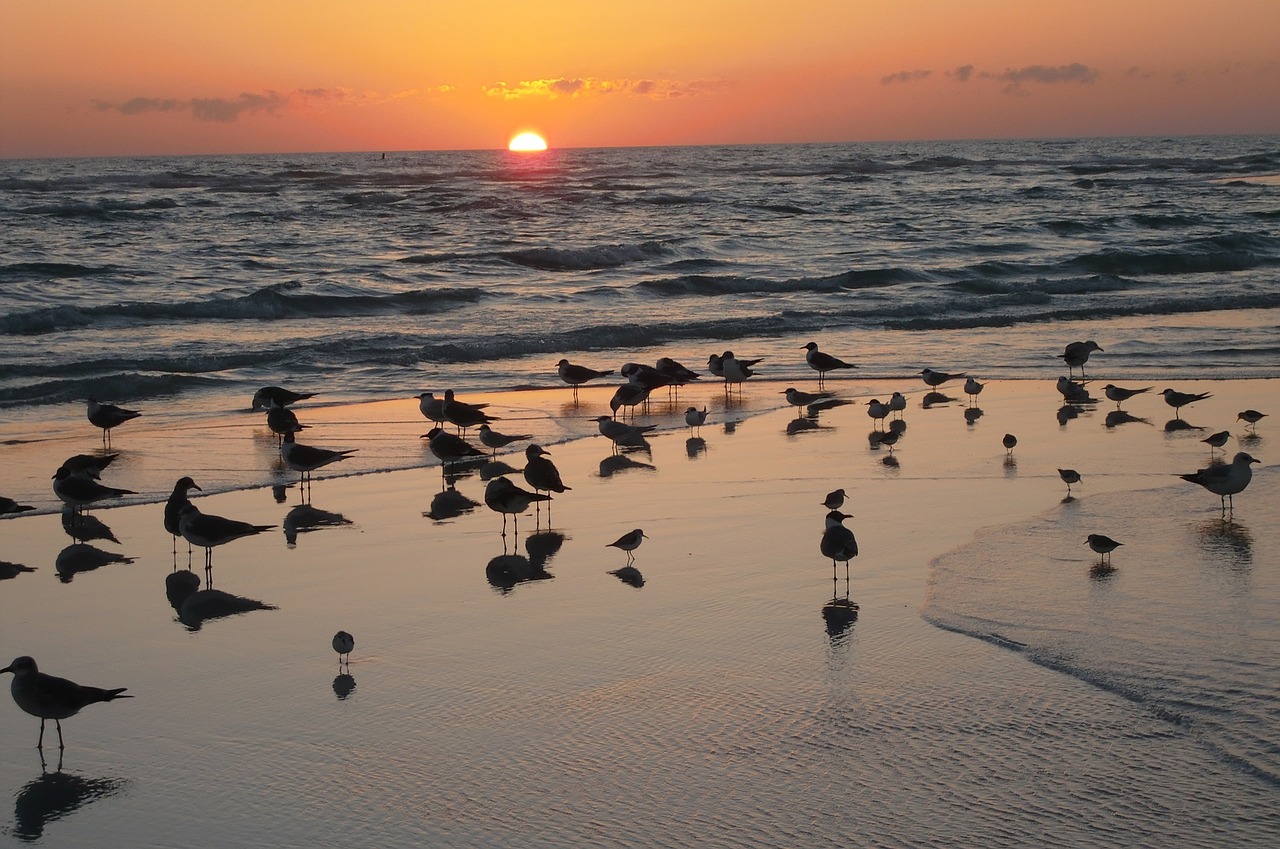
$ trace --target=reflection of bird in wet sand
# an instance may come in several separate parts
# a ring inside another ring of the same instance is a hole
[[[12,697],[20,709],[41,719],[41,729],[37,748],[42,749],[45,724],[46,719],[54,719],[58,732],[60,749],[65,748],[59,720],[73,716],[89,704],[131,697],[123,694],[127,688],[104,689],[80,685],[68,680],[40,672],[34,659],[28,656],[17,657],[7,668],[0,669],[0,673],[8,672],[14,675],[11,690]]]
[[[1220,496],[1224,514],[1233,506],[1233,495],[1241,492],[1248,486],[1252,478],[1251,464],[1261,462],[1245,452],[1237,452],[1230,464],[1216,464],[1199,470],[1194,473],[1179,475],[1182,479],[1199,485],[1211,492]]]
[[[5,561],[0,561],[0,580],[6,580],[14,578],[18,575],[27,572],[33,572],[37,570],[33,567],[28,567],[24,565]]]
[[[16,514],[23,512],[35,510],[34,506],[20,504],[12,498],[4,497],[0,497],[0,515]]]
[[[606,573],[616,577],[624,583],[637,589],[643,587],[645,582],[644,578],[640,571],[635,567],[631,565],[627,565],[616,570],[611,570]]]
[[[647,538],[642,529],[637,528],[623,535],[613,542],[606,545],[608,547],[616,547],[626,552],[628,565],[634,562],[634,552],[641,544],[643,540]]]
[[[60,551],[56,558],[55,568],[62,583],[69,583],[76,574],[95,570],[108,565],[134,563],[136,558],[126,556],[106,551],[85,543],[78,542],[69,545]]]
[[[177,614],[178,620],[191,631],[198,631],[206,621],[259,610],[276,610],[277,606],[254,599],[238,596],[215,589],[199,589],[201,581],[195,573],[187,570],[178,570],[166,576],[166,596]]]

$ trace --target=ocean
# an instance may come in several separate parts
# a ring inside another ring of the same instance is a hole
[[[449,386],[470,392],[557,385],[554,365],[563,355],[605,368],[669,355],[698,369],[714,351],[765,357],[771,378],[807,375],[798,347],[811,338],[859,366],[859,378],[900,377],[928,365],[999,378],[1054,376],[1054,355],[1075,338],[1104,337],[1111,368],[1134,376],[1269,377],[1280,374],[1280,228],[1280,137],[1227,137],[554,150],[534,155],[496,151],[0,161],[0,410],[36,421],[80,417],[89,394],[128,406],[160,401],[174,414],[207,409],[271,383],[316,393],[326,403],[391,398]]]

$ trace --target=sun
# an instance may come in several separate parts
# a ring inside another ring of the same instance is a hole
[[[510,140],[508,148],[510,151],[521,152],[530,152],[543,151],[547,149],[547,143],[541,136],[536,133],[530,132],[521,132]]]

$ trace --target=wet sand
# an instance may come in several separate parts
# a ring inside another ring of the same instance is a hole
[[[175,562],[158,503],[92,511],[119,539],[92,544],[136,560],[60,576],[54,564],[70,543],[56,513],[0,521],[1,558],[38,568],[0,583],[0,648],[36,657],[45,671],[97,686],[128,686],[135,699],[91,707],[65,722],[64,772],[55,772],[57,749],[46,748],[47,774],[33,747],[40,723],[10,703],[0,708],[0,786],[17,798],[6,835],[59,847],[93,840],[150,845],[614,845],[1036,845],[1049,834],[1065,845],[1274,845],[1276,788],[1222,761],[1187,733],[1128,699],[1031,663],[1017,653],[932,626],[921,618],[933,558],[972,541],[979,529],[1025,521],[1055,507],[1066,493],[1055,469],[1074,466],[1086,476],[1077,498],[1183,484],[1171,475],[1205,465],[1203,434],[1232,426],[1236,410],[1277,406],[1274,380],[1178,384],[1179,390],[1214,392],[1182,417],[1209,430],[1165,431],[1171,412],[1154,392],[1125,405],[1138,420],[1107,427],[1108,401],[1059,422],[1060,399],[1049,381],[992,382],[980,397],[981,416],[967,422],[965,398],[923,409],[920,386],[830,381],[853,401],[797,428],[793,411],[772,409],[782,385],[748,383],[745,409],[725,405],[718,387],[697,387],[648,419],[665,424],[647,453],[614,454],[587,419],[606,409],[608,390],[584,390],[574,419],[567,390],[488,397],[507,429],[539,433],[572,491],[556,497],[550,514],[520,516],[519,536],[483,505],[448,519],[441,472],[416,438],[426,430],[413,401],[319,409],[305,442],[431,466],[314,481],[310,507],[347,521],[286,536],[283,527],[301,502],[296,486],[278,503],[269,487],[221,492],[196,500],[203,511],[282,527],[214,550],[214,587],[279,607],[205,622],[196,630],[180,622],[164,591]],[[103,480],[155,496],[185,473],[211,489],[270,469],[274,445],[255,419],[213,429],[120,428],[114,445],[127,453]],[[818,553],[826,491],[844,486],[860,547],[847,596],[861,607],[856,623],[831,624],[823,609],[846,594],[843,573]],[[16,480],[48,476],[63,456],[93,447],[92,433],[6,448]],[[866,399],[910,389],[907,429],[893,453],[870,446]],[[635,589],[611,575],[627,558],[606,544],[636,526],[650,537],[634,554],[645,585]],[[329,640],[339,627],[356,635],[349,680],[341,677]],[[1092,555],[1066,528],[1060,556],[1086,580]],[[699,443],[677,422],[688,403],[713,408]],[[1276,509],[1243,493],[1235,511],[1259,524]],[[482,503],[480,474],[457,479],[453,492]],[[1248,449],[1269,463],[1269,418]],[[1202,492],[1199,520],[1217,515],[1218,497]],[[1006,431],[1020,439],[1010,459],[1000,441]],[[52,784],[64,789],[57,803],[42,802]],[[1276,568],[1269,551],[1253,568]]]

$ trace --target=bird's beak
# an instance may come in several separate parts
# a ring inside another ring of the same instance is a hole
[[[13,672],[13,670],[12,666],[8,666],[3,669],[0,669],[0,673]]]
[[[193,483],[192,485],[194,489],[202,491],[202,488],[197,485]]]

